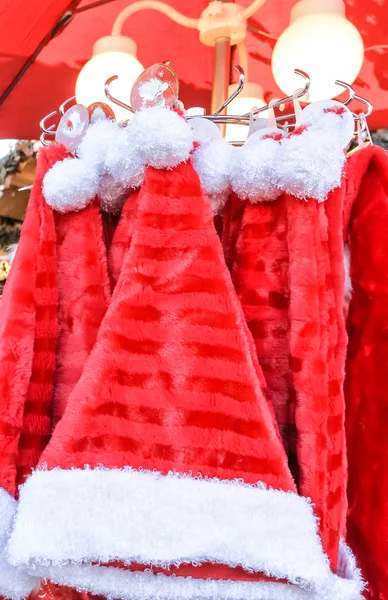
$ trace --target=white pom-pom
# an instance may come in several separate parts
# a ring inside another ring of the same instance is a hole
[[[7,257],[8,261],[12,266],[12,263],[15,257],[18,246],[18,243],[14,243],[16,244],[11,244],[8,248]]]
[[[230,173],[230,177],[232,188],[241,199],[248,199],[252,202],[267,201],[275,200],[280,194],[277,167],[278,156],[281,150],[281,146],[280,141],[273,138],[261,139],[259,132],[251,136],[245,144],[243,148],[232,154]]]
[[[342,103],[334,100],[322,100],[311,104],[305,107],[302,111],[298,119],[298,123],[307,125],[310,130],[330,131],[335,139],[337,135],[340,144],[342,144],[342,148],[346,148],[353,137],[354,131],[354,120],[353,115],[349,109]]]
[[[138,149],[139,144],[141,144],[141,140],[134,144],[130,133],[131,129],[131,123],[126,128],[122,128],[119,133],[107,146],[107,150],[105,162],[105,172],[113,178],[118,184],[127,188],[135,188],[141,186],[144,176],[145,166],[144,159]]]
[[[104,165],[108,150],[110,148],[114,145],[116,139],[120,136],[121,130],[116,122],[108,119],[107,119],[96,122],[89,127],[77,150],[77,156],[84,161],[94,166],[94,168],[100,172],[104,170]]]
[[[135,151],[137,151],[143,160],[145,165],[150,165],[156,168],[166,168],[170,169],[187,160],[193,145],[193,134],[187,122],[174,111],[163,108],[152,107],[144,109],[136,113],[131,122],[129,129],[129,137]]]
[[[304,200],[315,199],[320,202],[326,200],[330,191],[340,186],[345,159],[345,155],[338,139],[329,132],[311,130],[307,129],[301,133],[292,135],[282,140],[281,149],[277,162],[277,175],[280,186],[284,191]]]
[[[213,211],[217,213],[221,211],[225,204],[230,190],[230,162],[232,153],[236,150],[223,139],[213,139],[197,148],[193,154],[192,159],[193,165],[199,176],[203,190],[208,197],[212,205]]]
[[[99,182],[99,175],[96,169],[88,163],[78,158],[67,158],[62,161],[57,162],[53,166],[46,174],[43,181],[43,192],[47,203],[54,209],[60,212],[64,212],[78,211],[85,207],[94,197],[97,193]]]

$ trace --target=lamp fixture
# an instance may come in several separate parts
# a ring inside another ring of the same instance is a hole
[[[345,5],[343,0],[301,0],[295,4],[291,12],[291,21],[290,25],[279,38],[275,46],[272,57],[272,69],[275,80],[282,91],[287,94],[292,94],[298,79],[294,74],[295,67],[309,73],[311,80],[309,96],[306,100],[311,102],[326,99],[333,98],[339,94],[339,89],[334,80],[342,80],[352,84],[360,72],[364,56],[364,48],[361,36],[355,26],[346,19],[345,12]]]
[[[96,101],[107,101],[104,92],[104,82],[113,75],[118,75],[111,88],[113,96],[129,101],[132,85],[144,68],[136,57],[136,43],[128,37],[122,35],[122,28],[127,18],[139,11],[149,9],[159,11],[183,27],[198,29],[200,42],[214,48],[214,70],[211,109],[213,114],[235,88],[230,83],[231,46],[237,45],[239,49],[240,63],[247,74],[248,63],[245,44],[248,19],[262,7],[266,0],[254,0],[247,8],[230,1],[212,0],[198,18],[187,17],[172,7],[158,0],[140,0],[128,6],[119,14],[114,23],[111,35],[101,38],[94,46],[92,59],[85,64],[78,76],[76,87],[76,98],[78,102],[87,106]],[[338,79],[353,83],[361,69],[364,53],[363,42],[357,29],[345,18],[345,6],[343,0],[299,0],[291,10],[291,23],[277,41],[272,58],[272,68],[274,77],[281,90],[290,96],[299,82],[294,72],[295,68],[308,72],[311,78],[309,101],[335,97],[340,92],[334,81]],[[259,85],[249,81],[242,92],[227,108],[228,114],[245,114],[254,106],[264,107],[263,91]],[[247,131],[238,125],[229,125],[226,134],[228,139],[246,139]],[[118,105],[108,101],[117,119],[128,119],[128,113]]]

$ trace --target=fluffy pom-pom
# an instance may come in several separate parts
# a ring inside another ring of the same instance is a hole
[[[89,127],[77,150],[77,156],[84,161],[94,166],[95,169],[102,173],[108,150],[114,146],[115,140],[120,136],[121,130],[116,122],[108,119],[96,122]]]
[[[43,192],[47,203],[54,209],[62,213],[81,210],[93,199],[97,192],[99,184],[99,175],[96,169],[87,162],[77,158],[67,158],[62,161],[55,163],[45,176],[43,182]]]
[[[110,141],[107,147],[105,163],[105,172],[112,177],[115,182],[127,188],[135,188],[140,186],[144,177],[145,166],[144,159],[139,151],[140,139],[135,145],[131,133],[131,123],[127,127],[121,129],[115,139]]]
[[[318,131],[306,129],[299,134],[293,134],[282,140],[277,162],[277,177],[282,190],[304,200],[312,198],[320,202],[326,199],[330,191],[340,186],[345,159],[345,155],[338,139],[333,139],[331,132]]]
[[[135,114],[129,126],[129,137],[134,150],[142,157],[144,164],[159,168],[166,168],[170,169],[187,160],[193,145],[193,133],[186,121],[174,111],[163,108],[152,107],[144,109]]]
[[[236,150],[223,139],[214,139],[199,146],[192,155],[192,159],[193,165],[199,176],[203,190],[208,197],[212,205],[213,210],[216,214],[221,211],[225,204],[230,190],[230,162],[232,154]]]
[[[250,140],[245,144],[243,148],[232,155],[230,173],[230,177],[232,188],[241,199],[248,199],[252,202],[275,200],[280,194],[278,183],[277,161],[281,148],[280,141],[271,138],[263,139],[255,134]]]
[[[354,130],[354,119],[352,113],[346,106],[339,102],[334,100],[323,100],[311,104],[304,108],[299,117],[298,122],[306,125],[311,130],[317,130],[331,132],[333,138],[338,137],[338,143],[342,145],[342,148],[346,148],[353,136]]]

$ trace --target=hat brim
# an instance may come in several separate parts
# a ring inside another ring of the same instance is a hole
[[[330,598],[355,600],[361,597],[361,579],[345,580],[331,573],[327,558],[323,552],[312,507],[308,500],[293,493],[249,485],[239,481],[228,482],[216,479],[204,479],[172,473],[164,475],[157,472],[100,468],[100,469],[46,470],[36,471],[23,487],[15,527],[9,546],[11,560],[17,565],[29,565],[33,572],[56,583],[67,585],[98,594],[107,594],[113,598],[137,599],[156,596],[160,599],[185,598],[255,598],[322,598],[330,592]],[[94,564],[109,564],[115,561],[162,567],[207,563],[221,564],[232,568],[241,567],[248,573],[262,573],[279,581],[278,583],[233,581],[232,569],[229,581],[212,579],[207,580],[156,575]],[[294,585],[287,586],[279,580],[286,580]]]

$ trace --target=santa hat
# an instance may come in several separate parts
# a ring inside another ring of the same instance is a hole
[[[386,562],[388,553],[388,477],[387,473],[388,447],[386,431],[388,396],[386,381],[388,358],[387,340],[388,320],[386,291],[388,287],[388,250],[387,239],[388,217],[388,153],[380,147],[372,146],[358,151],[348,159],[346,185],[339,200],[343,202],[344,215],[343,226],[344,238],[350,249],[350,276],[353,290],[351,298],[347,325],[349,338],[347,358],[345,394],[346,402],[346,427],[349,471],[348,494],[349,507],[348,518],[348,541],[356,555],[368,584],[365,598],[385,598],[388,594],[388,575]]]
[[[359,587],[332,574],[318,535],[310,500],[297,495],[273,417],[262,390],[260,372],[240,306],[237,300],[214,227],[212,211],[190,161],[170,170],[147,169],[138,199],[134,232],[111,303],[82,376],[44,454],[40,467],[23,486],[15,528],[9,546],[12,561],[54,582],[114,598],[231,598],[317,598],[359,599]]]
[[[61,203],[62,212],[57,212],[48,202],[56,189],[52,179],[59,166],[73,160],[63,145],[53,144],[39,152],[36,179],[29,202],[20,240],[2,300],[0,331],[0,353],[2,368],[0,375],[1,412],[0,447],[1,454],[0,475],[1,538],[0,593],[14,599],[26,596],[38,582],[19,570],[15,571],[7,562],[5,545],[12,527],[19,484],[23,483],[38,463],[40,456],[50,437],[53,425],[61,417],[70,392],[78,380],[87,357],[95,341],[99,324],[108,305],[110,293],[99,205],[91,197],[86,208],[83,198],[78,205],[74,194],[69,204]]]
[[[332,570],[336,570],[339,550],[343,561],[340,537],[345,535],[346,513],[346,466],[343,387],[346,338],[343,309],[344,257],[341,225],[342,221],[342,205],[339,200],[345,158],[341,143],[332,132],[300,126],[291,135],[260,139],[260,132],[256,133],[257,144],[271,144],[276,163],[257,165],[262,177],[256,177],[254,158],[265,149],[245,147],[236,159],[240,168],[231,175],[233,190],[245,190],[243,176],[247,177],[249,191],[237,243],[233,277],[266,379],[269,397],[274,407],[291,468],[301,494],[312,498],[315,513],[318,517],[323,545],[329,557]],[[360,583],[360,575],[356,570],[351,576]],[[263,190],[266,181],[270,181],[272,186]],[[265,170],[272,169],[271,178]]]

